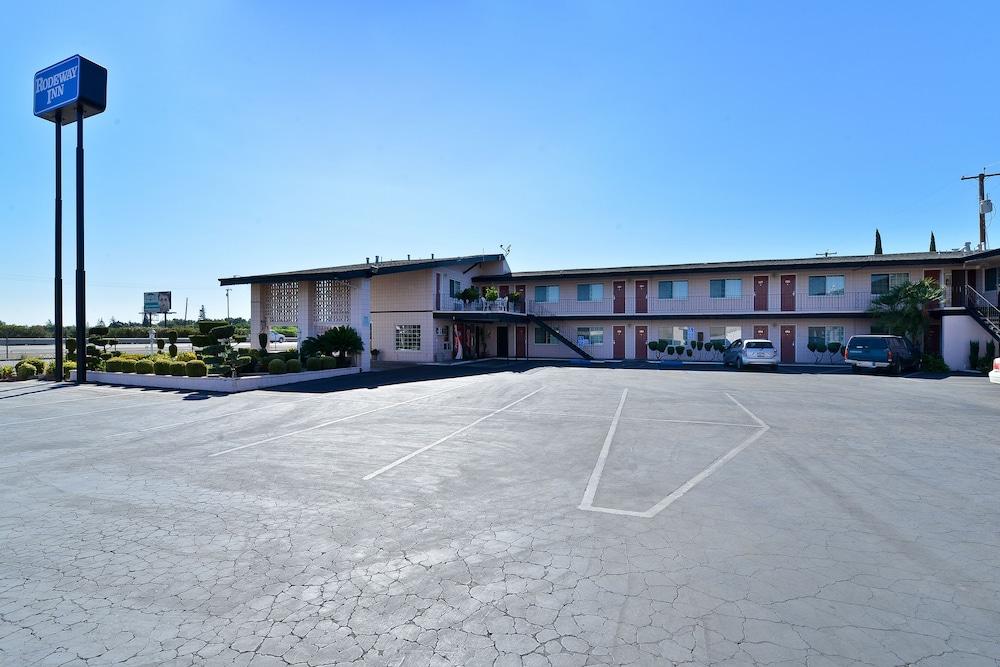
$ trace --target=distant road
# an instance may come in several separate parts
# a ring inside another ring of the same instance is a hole
[[[44,359],[54,359],[55,353],[54,344],[48,343],[13,344],[15,339],[11,339],[11,344],[5,344],[5,339],[0,338],[0,362],[7,362],[16,361],[26,357],[38,357]],[[120,343],[116,349],[121,352],[139,354],[149,353],[151,348],[148,343]],[[296,341],[282,343],[273,343],[267,348],[271,351],[283,351],[295,347]],[[177,345],[180,352],[193,350],[191,344],[179,340]],[[240,347],[248,347],[250,344],[244,344]],[[155,344],[152,349],[155,351]]]

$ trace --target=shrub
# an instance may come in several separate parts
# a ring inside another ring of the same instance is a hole
[[[72,361],[64,361],[63,367],[64,377],[65,381],[70,379],[70,371],[76,370],[76,362]]]
[[[176,345],[178,338],[178,334],[176,330],[170,330],[166,332],[169,341],[171,345]]]
[[[224,321],[203,320],[198,322],[199,334],[209,334],[214,328],[226,326],[229,324]]]
[[[930,354],[923,354],[921,361],[921,370],[933,373],[947,373],[951,370],[940,355]]]
[[[176,344],[171,343],[168,348],[168,353],[171,358],[176,358],[178,354],[178,349]]]
[[[157,375],[169,375],[172,362],[164,360],[158,360],[153,363],[154,373]]]
[[[233,339],[236,343],[243,343],[247,342],[248,338],[247,336],[243,335],[235,335],[234,334]]]
[[[26,380],[35,376],[36,374],[36,369],[34,365],[26,363],[16,366],[16,375],[19,380]]]
[[[323,366],[323,359],[320,357],[309,357],[306,361],[306,367],[308,371],[317,371],[322,370]]]
[[[667,348],[666,353],[670,356],[674,355],[675,353],[675,347],[671,345],[670,344]]]
[[[693,356],[693,349],[689,348],[687,348],[685,352],[686,354],[686,356],[691,357]]]
[[[324,356],[326,357],[321,357],[322,365],[322,370],[331,370],[337,368],[337,364],[338,360],[334,357],[328,357]]]
[[[100,326],[90,327],[88,335],[92,337],[102,337],[106,336],[109,332],[109,328],[105,326],[103,327]]]
[[[836,355],[841,349],[841,343],[837,342],[831,342],[827,344],[827,349],[832,355]]]
[[[301,362],[297,359],[291,359],[286,362],[286,368],[287,372],[292,373],[296,373],[302,371],[302,366]]]
[[[170,368],[170,375],[173,376],[182,377],[186,375],[186,363],[179,361],[175,361],[170,363],[169,370]]]
[[[976,369],[978,366],[980,345],[979,341],[970,341],[969,364],[969,369]]]
[[[286,363],[283,359],[275,358],[270,361],[268,365],[268,372],[271,374],[282,374],[286,372]]]
[[[235,329],[232,325],[228,325],[224,326],[213,327],[208,333],[208,335],[217,340],[230,338],[234,335]]]
[[[108,372],[121,372],[123,360],[117,358],[113,358],[106,361],[105,366],[105,370]]]
[[[268,341],[268,335],[265,331],[258,334],[258,340],[259,346],[261,350],[266,350]]]
[[[23,359],[22,359],[15,364],[15,369],[27,364],[33,367],[35,372],[32,375],[41,375],[45,374],[46,362],[38,357],[28,357]]]
[[[133,359],[121,359],[121,365],[120,370],[124,373],[131,373],[136,372],[136,367],[137,361]]]
[[[208,372],[207,365],[202,360],[193,360],[186,362],[186,373],[188,377],[206,377]]]
[[[190,336],[190,340],[193,346],[200,348],[216,343],[216,339],[206,334],[198,334]]]
[[[15,376],[14,375],[15,371],[13,366],[8,365],[2,365],[0,368],[0,380],[8,380]]]
[[[157,338],[156,341],[156,345],[159,351],[162,351],[164,348],[166,343],[165,339],[161,338]]]
[[[143,359],[135,362],[135,372],[138,374],[149,374],[153,373],[154,369],[154,362],[147,359]]]
[[[77,344],[75,338],[68,338],[65,340],[65,344],[68,354],[71,356],[75,355]]]
[[[197,360],[197,355],[193,352],[186,351],[178,354],[177,359],[178,361],[185,362]]]

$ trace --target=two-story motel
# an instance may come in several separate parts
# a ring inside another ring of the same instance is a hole
[[[976,250],[855,256],[511,272],[503,254],[379,261],[317,269],[219,279],[222,285],[251,285],[251,338],[275,325],[297,325],[300,339],[342,324],[352,325],[384,361],[422,363],[493,357],[526,358],[590,358],[604,360],[646,360],[648,342],[663,339],[673,343],[767,337],[775,343],[782,363],[809,363],[817,358],[808,348],[810,342],[845,343],[852,335],[872,332],[873,320],[867,311],[873,299],[901,282],[932,278],[946,288],[943,302],[929,310],[931,321],[924,343],[924,351],[941,354],[953,369],[968,368],[969,341],[1000,340],[1000,313],[997,309],[1000,250]],[[468,287],[496,287],[498,298],[463,301],[458,295]],[[359,362],[364,369],[370,368],[370,354],[362,354]]]

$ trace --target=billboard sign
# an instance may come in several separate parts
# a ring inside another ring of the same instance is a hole
[[[61,122],[65,125],[76,121],[75,106],[82,105],[84,118],[103,112],[106,107],[107,70],[79,55],[75,55],[61,62],[46,68],[36,73],[33,80],[34,102],[34,115],[55,122],[57,112],[65,109]]]
[[[172,305],[171,298],[171,292],[167,291],[161,292],[148,292],[144,293],[144,306],[143,311],[146,313],[153,313],[164,314],[169,313]]]

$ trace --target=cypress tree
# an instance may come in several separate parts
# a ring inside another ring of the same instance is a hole
[[[936,242],[934,233],[933,231],[931,232],[929,250],[931,252],[935,252],[937,251],[936,246]]]
[[[875,245],[874,254],[879,255],[883,254],[882,244],[881,239],[880,233],[878,229],[876,229],[875,236]]]

